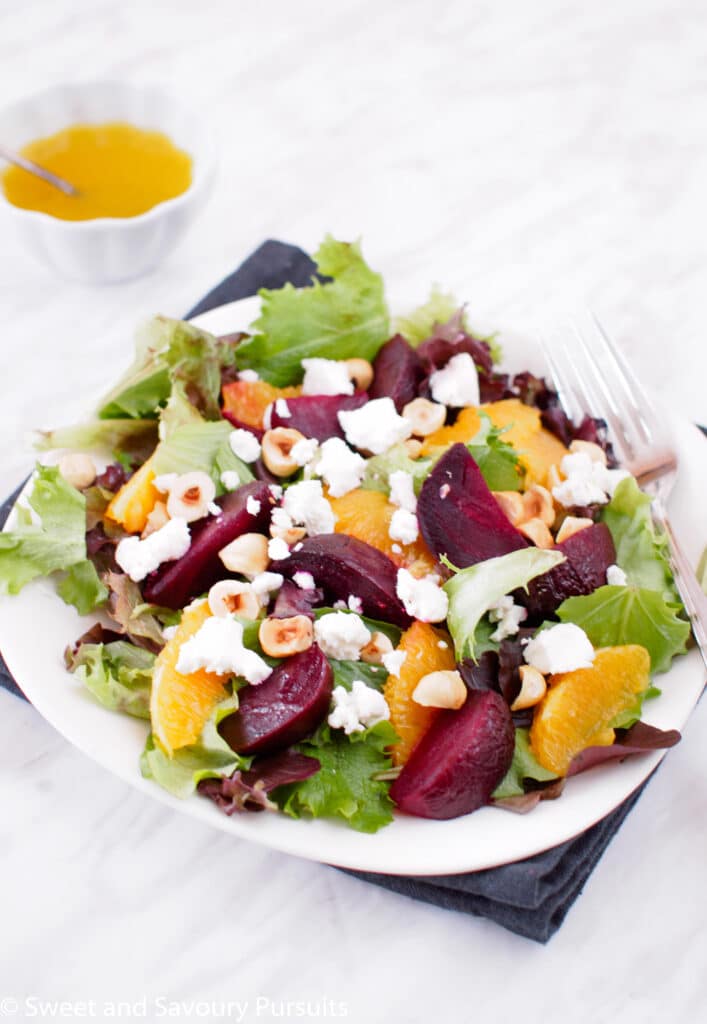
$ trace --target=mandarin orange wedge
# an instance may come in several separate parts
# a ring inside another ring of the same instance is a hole
[[[160,495],[153,485],[155,474],[152,468],[151,459],[148,459],[126,482],[115,495],[107,507],[105,514],[107,518],[123,527],[128,533],[139,533],[144,529],[149,515]]]
[[[597,649],[592,667],[554,675],[549,678],[547,693],[536,709],[530,731],[531,749],[541,765],[560,775],[566,775],[573,757],[588,746],[608,746],[614,742],[615,734],[611,724],[617,716],[633,707],[639,694],[646,690],[650,681],[650,658],[647,650],[638,644]]]
[[[153,734],[166,753],[171,757],[176,750],[194,743],[198,738],[215,705],[225,696],[225,681],[229,678],[202,670],[187,674],[180,674],[176,668],[181,646],[194,635],[211,614],[206,600],[186,607],[176,632],[159,654],[155,662],[151,692],[150,710]]]
[[[274,386],[265,381],[242,381],[238,380],[224,385],[222,390],[223,408],[241,422],[245,424],[259,429],[263,429],[263,418],[268,405],[280,398],[292,398],[301,394],[301,387],[295,386],[280,388]]]
[[[412,700],[412,694],[421,678],[434,671],[455,669],[455,661],[452,643],[449,634],[417,620],[402,636],[397,650],[407,654],[398,676],[388,675],[383,693],[390,710],[390,721],[400,739],[390,750],[394,765],[402,765],[407,761],[413,749],[432,723],[437,714],[436,709],[419,705]]]

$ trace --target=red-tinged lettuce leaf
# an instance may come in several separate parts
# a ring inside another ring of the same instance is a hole
[[[153,613],[151,606],[145,603],[139,586],[124,573],[106,572],[103,578],[109,592],[108,607],[109,614],[117,625],[119,631],[139,646],[158,651],[164,644],[162,625],[159,620]]]
[[[197,789],[200,794],[212,800],[222,812],[228,815],[245,811],[278,810],[278,805],[269,798],[269,793],[279,787],[305,781],[321,769],[318,759],[290,750],[286,750],[269,757],[257,759],[249,770],[243,771],[237,770],[230,777],[205,779],[198,783]]]
[[[610,746],[594,746],[586,748],[573,758],[567,773],[568,777],[590,769],[598,765],[614,759],[623,760],[630,756],[675,746],[682,739],[678,730],[663,730],[638,721]]]
[[[491,800],[493,806],[521,814],[525,814],[533,810],[541,801],[558,799],[562,794],[566,780],[562,778],[526,793]]]

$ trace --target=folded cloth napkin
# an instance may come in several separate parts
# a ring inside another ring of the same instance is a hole
[[[545,943],[558,929],[607,846],[640,795],[642,787],[607,817],[574,839],[527,859],[488,870],[447,876],[416,877],[383,875],[352,871],[348,873],[398,893],[445,908],[487,918],[522,936]],[[277,288],[289,282],[299,287],[309,285],[317,268],[309,256],[297,247],[270,239],[264,243],[233,273],[226,278],[186,315],[191,317],[226,303],[255,294],[260,287]],[[24,696],[0,658],[0,684],[20,697]],[[0,528],[4,523],[16,497],[17,491],[0,506]]]

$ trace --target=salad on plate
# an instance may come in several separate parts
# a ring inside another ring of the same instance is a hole
[[[372,833],[400,814],[447,820],[490,805],[524,811],[560,795],[569,777],[603,762],[674,744],[680,735],[642,722],[643,705],[661,694],[653,680],[686,650],[690,628],[672,579],[664,541],[653,528],[649,499],[615,459],[602,421],[570,422],[550,384],[529,371],[501,372],[498,340],[473,332],[463,306],[438,290],[406,317],[390,320],[381,277],[367,265],[358,246],[326,238],[315,256],[320,276],[304,289],[261,290],[261,312],[248,331],[217,337],[187,322],[155,317],[139,333],[135,362],[86,423],[42,434],[43,455],[0,541],[0,590],[13,595],[38,576],[55,576],[59,597],[96,622],[66,648],[66,666],[106,709],[150,721],[139,770],[175,796],[211,799],[225,814],[258,811],[334,819]]]

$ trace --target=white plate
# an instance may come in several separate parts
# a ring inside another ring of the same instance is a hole
[[[224,831],[288,853],[331,864],[382,873],[430,875],[483,869],[530,856],[569,839],[604,817],[636,789],[662,759],[663,751],[600,767],[570,780],[560,800],[543,803],[525,817],[489,807],[455,820],[440,822],[401,817],[375,835],[359,834],[333,821],[296,821],[277,814],[245,814],[228,818],[206,799],[177,800],[140,775],[138,762],[147,732],[146,723],[104,710],[62,666],[62,650],[91,623],[59,600],[50,581],[41,580],[28,585],[18,597],[0,599],[0,645],[9,668],[38,711],[76,747],[139,790],[176,809]],[[701,516],[707,504],[707,479],[704,474],[705,440],[694,427],[677,417],[671,416],[682,468],[671,506],[674,525],[695,563],[705,540]],[[660,728],[682,728],[703,689],[704,671],[698,652],[693,651],[658,680],[663,695],[647,703],[644,720]],[[257,300],[246,300],[216,309],[196,319],[198,324],[218,334],[247,327],[257,310]],[[517,369],[542,369],[529,338],[508,330],[501,335],[508,364]]]

